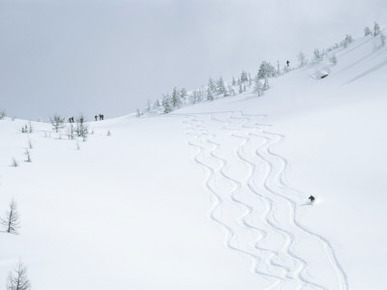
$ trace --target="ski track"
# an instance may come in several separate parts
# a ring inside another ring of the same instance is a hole
[[[224,243],[226,247],[252,260],[251,272],[266,279],[268,283],[263,289],[334,289],[347,290],[349,286],[347,276],[339,261],[332,245],[328,239],[304,226],[297,218],[298,206],[305,201],[306,194],[287,185],[285,173],[289,162],[283,157],[273,152],[272,147],[285,139],[283,135],[269,131],[270,125],[262,123],[263,115],[250,115],[239,112],[225,112],[190,114],[175,114],[182,118],[191,139],[187,143],[197,150],[192,160],[201,167],[205,174],[204,186],[209,191],[212,202],[212,207],[209,212],[210,218],[226,232]],[[327,260],[335,277],[329,279],[335,281],[335,285],[327,286],[324,279],[310,275],[309,258],[295,247],[300,241],[313,243],[314,246],[323,249],[327,256],[320,258]],[[233,161],[239,163],[246,168],[243,177],[236,177],[229,171]],[[228,150],[227,146],[238,140],[238,145],[233,147],[231,152],[222,155],[222,150]],[[286,214],[288,221],[282,223],[275,217],[280,214]],[[263,210],[254,206],[258,203],[264,206]],[[219,138],[226,138],[227,142],[218,142]],[[238,214],[233,213],[237,208]],[[231,185],[230,190],[226,185]]]

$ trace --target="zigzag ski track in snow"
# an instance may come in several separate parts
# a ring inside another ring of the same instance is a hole
[[[193,159],[205,172],[204,188],[209,192],[212,202],[212,207],[209,213],[210,218],[225,232],[224,244],[228,248],[251,260],[251,272],[265,279],[266,283],[260,289],[333,289],[348,290],[347,277],[329,240],[303,225],[298,219],[297,208],[305,202],[306,195],[288,186],[285,177],[288,161],[283,157],[273,152],[272,148],[282,140],[285,136],[270,131],[270,126],[263,123],[264,116],[247,115],[241,112],[216,112],[218,113],[182,114],[189,138],[188,144],[197,149]]]

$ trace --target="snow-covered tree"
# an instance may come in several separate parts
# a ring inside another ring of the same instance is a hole
[[[313,51],[314,56],[314,60],[317,62],[318,62],[322,61],[323,57],[323,54],[318,50],[320,49],[314,49],[314,53]]]
[[[27,267],[19,260],[19,261],[17,265],[13,271],[9,274],[7,282],[7,290],[27,290],[31,289],[31,284],[28,278],[27,273]]]
[[[207,91],[207,100],[209,101],[213,101],[214,99],[212,91],[208,86]]]
[[[172,109],[170,101],[170,96],[168,95],[164,95],[162,102],[162,105],[164,108],[163,112],[166,114],[172,111]]]
[[[236,81],[234,77],[232,79],[232,86],[235,86],[236,85]]]
[[[276,71],[275,67],[268,62],[267,61],[263,61],[260,66],[259,69],[258,74],[259,78],[263,79],[269,77],[273,77],[276,75]]]
[[[216,90],[218,95],[223,95],[225,97],[229,95],[224,82],[222,77],[220,77],[217,82],[217,90]]]
[[[172,107],[179,107],[179,106],[181,103],[180,97],[180,93],[178,89],[175,87],[173,90],[171,97],[171,103]]]
[[[211,77],[208,82],[208,89],[210,90],[211,94],[215,94],[217,91],[217,87],[213,79]]]
[[[75,131],[78,137],[82,137],[83,141],[85,142],[87,139],[89,133],[89,129],[87,123],[86,125],[86,120],[83,114],[80,114],[76,121],[76,127]]]
[[[18,228],[20,228],[20,224],[19,215],[17,211],[17,206],[16,201],[12,200],[9,205],[9,210],[5,213],[4,217],[0,219],[1,224],[5,227],[5,232],[13,234],[18,234]]]
[[[0,120],[2,120],[6,115],[5,111],[4,110],[0,110]]]
[[[187,90],[184,88],[183,87],[180,91],[180,98],[183,99],[187,96]]]
[[[307,60],[305,54],[302,52],[301,51],[298,55],[298,59],[299,65],[300,68],[305,66],[307,64]]]
[[[380,38],[382,47],[383,46],[385,46],[386,41],[386,37],[384,33],[382,32],[380,32]]]
[[[248,76],[247,72],[243,71],[241,73],[241,78],[240,76],[241,83],[244,83],[248,81]]]
[[[374,24],[374,31],[373,35],[375,36],[379,35],[380,31],[380,27],[378,23],[376,21]]]
[[[264,92],[263,91],[263,87],[261,81],[261,80],[258,74],[257,74],[254,81],[255,81],[254,92],[256,92],[258,96],[258,97],[262,96]]]
[[[239,84],[239,94],[242,94],[244,92],[243,89],[242,84]]]
[[[269,82],[267,77],[266,77],[264,82],[263,89],[265,91],[269,89],[270,87]]]
[[[64,124],[66,119],[57,114],[56,114],[52,117],[50,117],[50,123],[52,124],[53,128],[54,129],[56,133],[65,126]]]
[[[372,31],[371,30],[368,26],[364,28],[364,36],[372,35]]]
[[[332,54],[329,59],[330,62],[334,65],[338,64],[337,63],[337,57],[334,55],[336,54]]]

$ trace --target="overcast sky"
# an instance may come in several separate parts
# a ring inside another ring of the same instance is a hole
[[[148,99],[154,100],[171,91],[174,86],[194,89],[206,84],[209,77],[218,78],[221,74],[225,80],[238,75],[243,68],[254,75],[262,60],[285,63],[288,58],[294,64],[299,50],[311,55],[314,48],[324,48],[342,40],[348,32],[354,37],[362,37],[365,26],[371,26],[376,20],[383,28],[387,23],[387,1],[381,0],[231,0],[64,0],[0,0],[0,110],[5,110],[7,115],[35,120],[40,117],[47,118],[55,113],[68,117],[83,112],[91,120],[96,113],[104,113],[107,118],[127,114],[145,106]]]

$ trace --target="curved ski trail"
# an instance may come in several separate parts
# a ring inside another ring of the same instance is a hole
[[[193,161],[205,170],[205,178],[204,185],[210,194],[213,204],[209,214],[211,219],[225,231],[225,246],[252,260],[251,272],[265,279],[260,289],[333,289],[348,290],[348,281],[346,275],[331,244],[325,237],[310,230],[297,219],[297,205],[305,200],[305,194],[291,188],[286,184],[285,175],[288,164],[286,159],[273,152],[271,148],[283,139],[282,135],[268,131],[269,126],[261,123],[264,116],[247,115],[241,112],[224,112],[220,113],[198,114],[183,115],[190,139],[187,144],[197,149]]]

